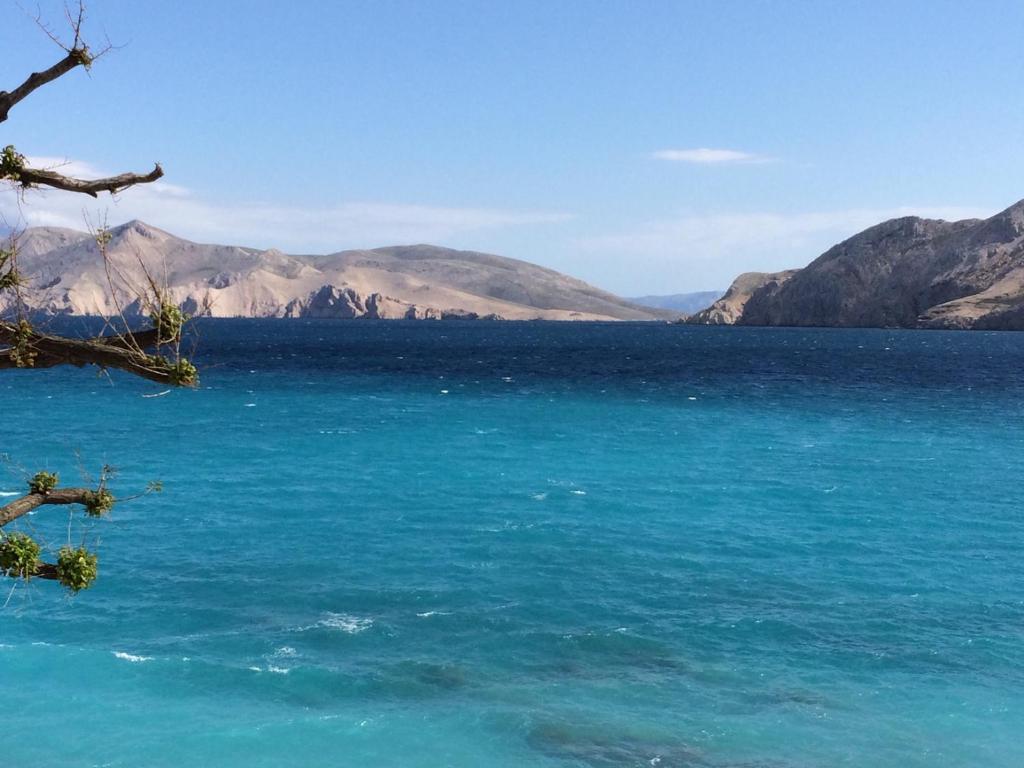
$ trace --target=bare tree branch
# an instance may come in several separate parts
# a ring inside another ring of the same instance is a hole
[[[157,346],[159,342],[159,332],[157,328],[141,331],[126,331],[92,338],[91,341],[122,349],[133,351],[138,351],[152,348]]]
[[[0,91],[0,123],[7,120],[10,109],[40,87],[53,81],[78,66],[86,66],[91,60],[87,51],[84,47],[70,49],[66,56],[58,62],[44,71],[32,73],[21,85],[11,92]]]
[[[115,298],[125,332],[83,339],[67,338],[39,332],[27,320],[20,292],[21,279],[17,269],[16,237],[11,235],[11,249],[0,249],[0,290],[14,290],[19,319],[17,323],[0,320],[0,369],[95,365],[103,369],[119,369],[159,383],[174,386],[197,386],[198,376],[195,366],[178,354],[184,317],[179,307],[167,301],[148,271],[146,276],[155,297],[149,310],[156,328],[139,332],[128,331],[122,308]],[[5,566],[0,575],[57,580],[74,593],[90,586],[97,576],[97,557],[81,546],[76,549],[70,547],[71,522],[68,529],[69,546],[61,549],[56,564],[39,561],[40,546],[25,533],[3,534],[2,527],[44,505],[83,505],[89,517],[98,517],[109,511],[115,500],[104,484],[112,470],[105,466],[98,488],[56,488],[57,475],[40,471],[30,480],[28,494],[0,507],[0,552]],[[97,197],[101,192],[115,194],[134,185],[154,182],[164,175],[158,162],[148,174],[127,173],[98,179],[80,179],[50,170],[29,167],[25,157],[10,144],[0,149],[0,181],[26,189],[41,186]],[[85,13],[84,0],[78,0],[76,14],[68,4],[64,11],[74,39],[65,44],[37,15],[36,24],[66,53],[62,59],[43,71],[31,73],[14,91],[0,91],[0,124],[7,120],[11,109],[38,89],[80,66],[88,70],[95,59],[111,49],[111,45],[94,55],[81,37]],[[111,282],[111,266],[106,256],[106,233],[95,233]],[[159,352],[170,347],[176,356],[170,361]],[[152,485],[147,491],[160,489]]]
[[[83,340],[93,344],[99,344],[137,354],[143,351],[158,346],[159,331],[155,329],[134,332],[128,331],[102,336],[95,337]],[[69,363],[62,355],[47,355],[36,350],[36,355],[32,367],[36,369],[48,368]],[[2,357],[4,350],[0,350],[0,370],[11,369],[21,367],[8,355]],[[9,343],[10,331],[0,322],[0,342]],[[62,339],[64,337],[51,337]]]
[[[32,578],[37,578],[49,580],[59,580],[58,570],[56,565],[51,563],[41,562],[37,565],[35,572],[32,574]]]
[[[94,503],[97,496],[97,490],[85,488],[52,489],[45,493],[32,492],[18,499],[0,507],[0,528],[44,505],[63,505],[80,504],[84,506]],[[38,562],[34,571],[27,574],[28,577],[52,580],[60,580],[60,572],[54,563]]]
[[[86,194],[96,198],[100,192],[117,193],[134,185],[154,182],[164,175],[162,167],[157,163],[149,174],[124,173],[116,176],[92,180],[86,180],[62,175],[53,171],[23,167],[17,171],[17,177],[12,180],[24,186],[47,186],[66,191]]]
[[[44,186],[97,197],[100,192],[116,193],[132,186],[155,181],[163,176],[163,171],[159,163],[147,174],[125,173],[112,177],[90,180],[65,176],[54,171],[27,167],[23,156],[15,152],[14,147],[7,147],[0,179],[19,184],[23,187]],[[110,46],[94,55],[82,39],[82,28],[85,16],[85,3],[80,0],[75,14],[69,6],[65,6],[65,14],[73,36],[71,44],[64,44],[37,16],[36,23],[66,54],[62,59],[47,69],[39,72],[34,72],[19,86],[12,91],[0,91],[0,123],[6,121],[12,108],[39,88],[57,79],[78,66],[88,69],[97,57],[110,50]]]
[[[45,493],[30,493],[5,505],[0,508],[0,528],[43,505],[59,505],[80,504],[85,505],[96,492],[94,489],[82,488],[58,488]]]
[[[41,333],[33,329],[0,321],[0,344],[9,344],[8,354],[0,358],[0,368],[31,367],[47,368],[65,364],[80,367],[95,365],[104,369],[119,369],[159,383],[177,386],[191,386],[195,384],[195,371],[181,368],[159,356],[145,354],[142,350],[155,344],[154,331],[86,339],[73,339]],[[19,350],[18,360],[10,353],[14,350]]]

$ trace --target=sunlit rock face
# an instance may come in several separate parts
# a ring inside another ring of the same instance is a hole
[[[730,322],[743,325],[1024,329],[1024,200],[988,219],[950,222],[909,217],[883,222],[835,246],[803,269],[790,273],[786,280],[768,279],[760,285],[737,286],[750,275],[743,275],[719,303],[722,307],[706,316],[703,322]]]
[[[19,266],[28,283],[21,297],[28,309],[54,314],[115,315],[139,310],[137,298],[152,280],[177,304],[216,317],[290,317],[404,319],[481,318],[571,320],[643,320],[672,319],[677,313],[637,305],[558,272],[523,261],[488,254],[421,245],[345,251],[323,256],[293,256],[274,250],[192,243],[137,220],[109,230],[105,262],[94,237],[86,232],[46,227],[28,229],[18,240]],[[14,307],[14,297],[0,297],[0,311]]]

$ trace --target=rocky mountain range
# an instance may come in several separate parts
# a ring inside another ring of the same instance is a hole
[[[623,299],[553,270],[501,256],[422,245],[344,251],[322,256],[290,255],[274,250],[193,243],[136,220],[108,230],[105,262],[93,234],[47,226],[26,230],[18,240],[19,268],[28,281],[22,299],[30,310],[51,314],[94,315],[141,314],[138,295],[150,277],[185,311],[223,317],[273,317],[419,319],[673,320],[711,301],[713,293]],[[1024,329],[1024,204],[1023,200],[991,218],[952,222],[906,217],[878,224],[836,245],[803,269],[740,275],[720,298],[688,318],[689,323],[746,325]],[[9,292],[0,295],[0,312],[10,308],[13,298]]]
[[[105,261],[93,234],[52,227],[29,228],[18,240],[19,268],[28,285],[22,296],[29,310],[51,314],[91,315],[140,314],[139,291],[151,277],[172,300],[189,312],[221,317],[282,317],[407,319],[484,318],[526,320],[660,320],[678,318],[680,313],[637,305],[563,274],[523,261],[488,254],[421,245],[345,251],[323,256],[296,256],[277,251],[189,242],[137,220],[108,230]],[[0,295],[0,311],[10,307],[11,295]]]
[[[718,301],[687,319],[690,323],[778,326],[821,326],[980,329],[1024,329],[1024,199],[994,217],[951,222],[910,217],[891,220],[868,229],[833,247],[804,268],[777,273],[748,273],[741,275]]]
[[[663,295],[649,295],[627,298],[630,302],[643,306],[675,311],[688,316],[706,307],[723,294],[721,290]]]

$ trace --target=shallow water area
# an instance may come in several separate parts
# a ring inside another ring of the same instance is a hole
[[[0,495],[19,492],[27,470],[56,470],[67,484],[106,462],[120,468],[114,491],[127,496],[159,478],[166,492],[124,504],[99,525],[100,581],[73,600],[50,584],[6,585],[0,620],[0,686],[11,735],[4,751],[12,764],[280,766],[773,766],[1018,766],[1024,764],[1024,537],[1020,483],[1024,473],[1024,334],[692,327],[649,324],[410,322],[202,321],[198,326],[202,387],[155,397],[151,383],[81,370],[0,372],[2,404]],[[56,547],[66,539],[66,512],[42,509],[25,523]]]

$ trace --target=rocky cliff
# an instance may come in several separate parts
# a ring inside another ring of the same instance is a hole
[[[753,294],[762,290],[769,293],[774,293],[791,277],[798,271],[796,269],[777,273],[765,273],[753,272],[741,274],[732,284],[723,296],[704,309],[687,318],[686,322],[694,324],[726,325],[738,323],[746,305]]]
[[[55,228],[30,228],[18,239],[19,269],[28,282],[22,297],[30,309],[53,314],[113,315],[121,311],[129,316],[140,311],[136,296],[150,277],[187,311],[222,317],[290,317],[408,319],[463,318],[577,320],[649,320],[673,318],[679,314],[638,306],[579,280],[527,262],[488,254],[419,245],[348,251],[322,256],[287,255],[279,251],[193,243],[138,221],[110,229],[106,263],[93,236],[87,233]],[[10,307],[12,297],[0,294],[0,311]]]
[[[693,318],[693,322],[730,322],[744,325],[1024,329],[1024,200],[988,219],[950,222],[909,217],[883,222],[835,246],[803,269],[789,272],[783,281],[744,274],[715,306]]]

